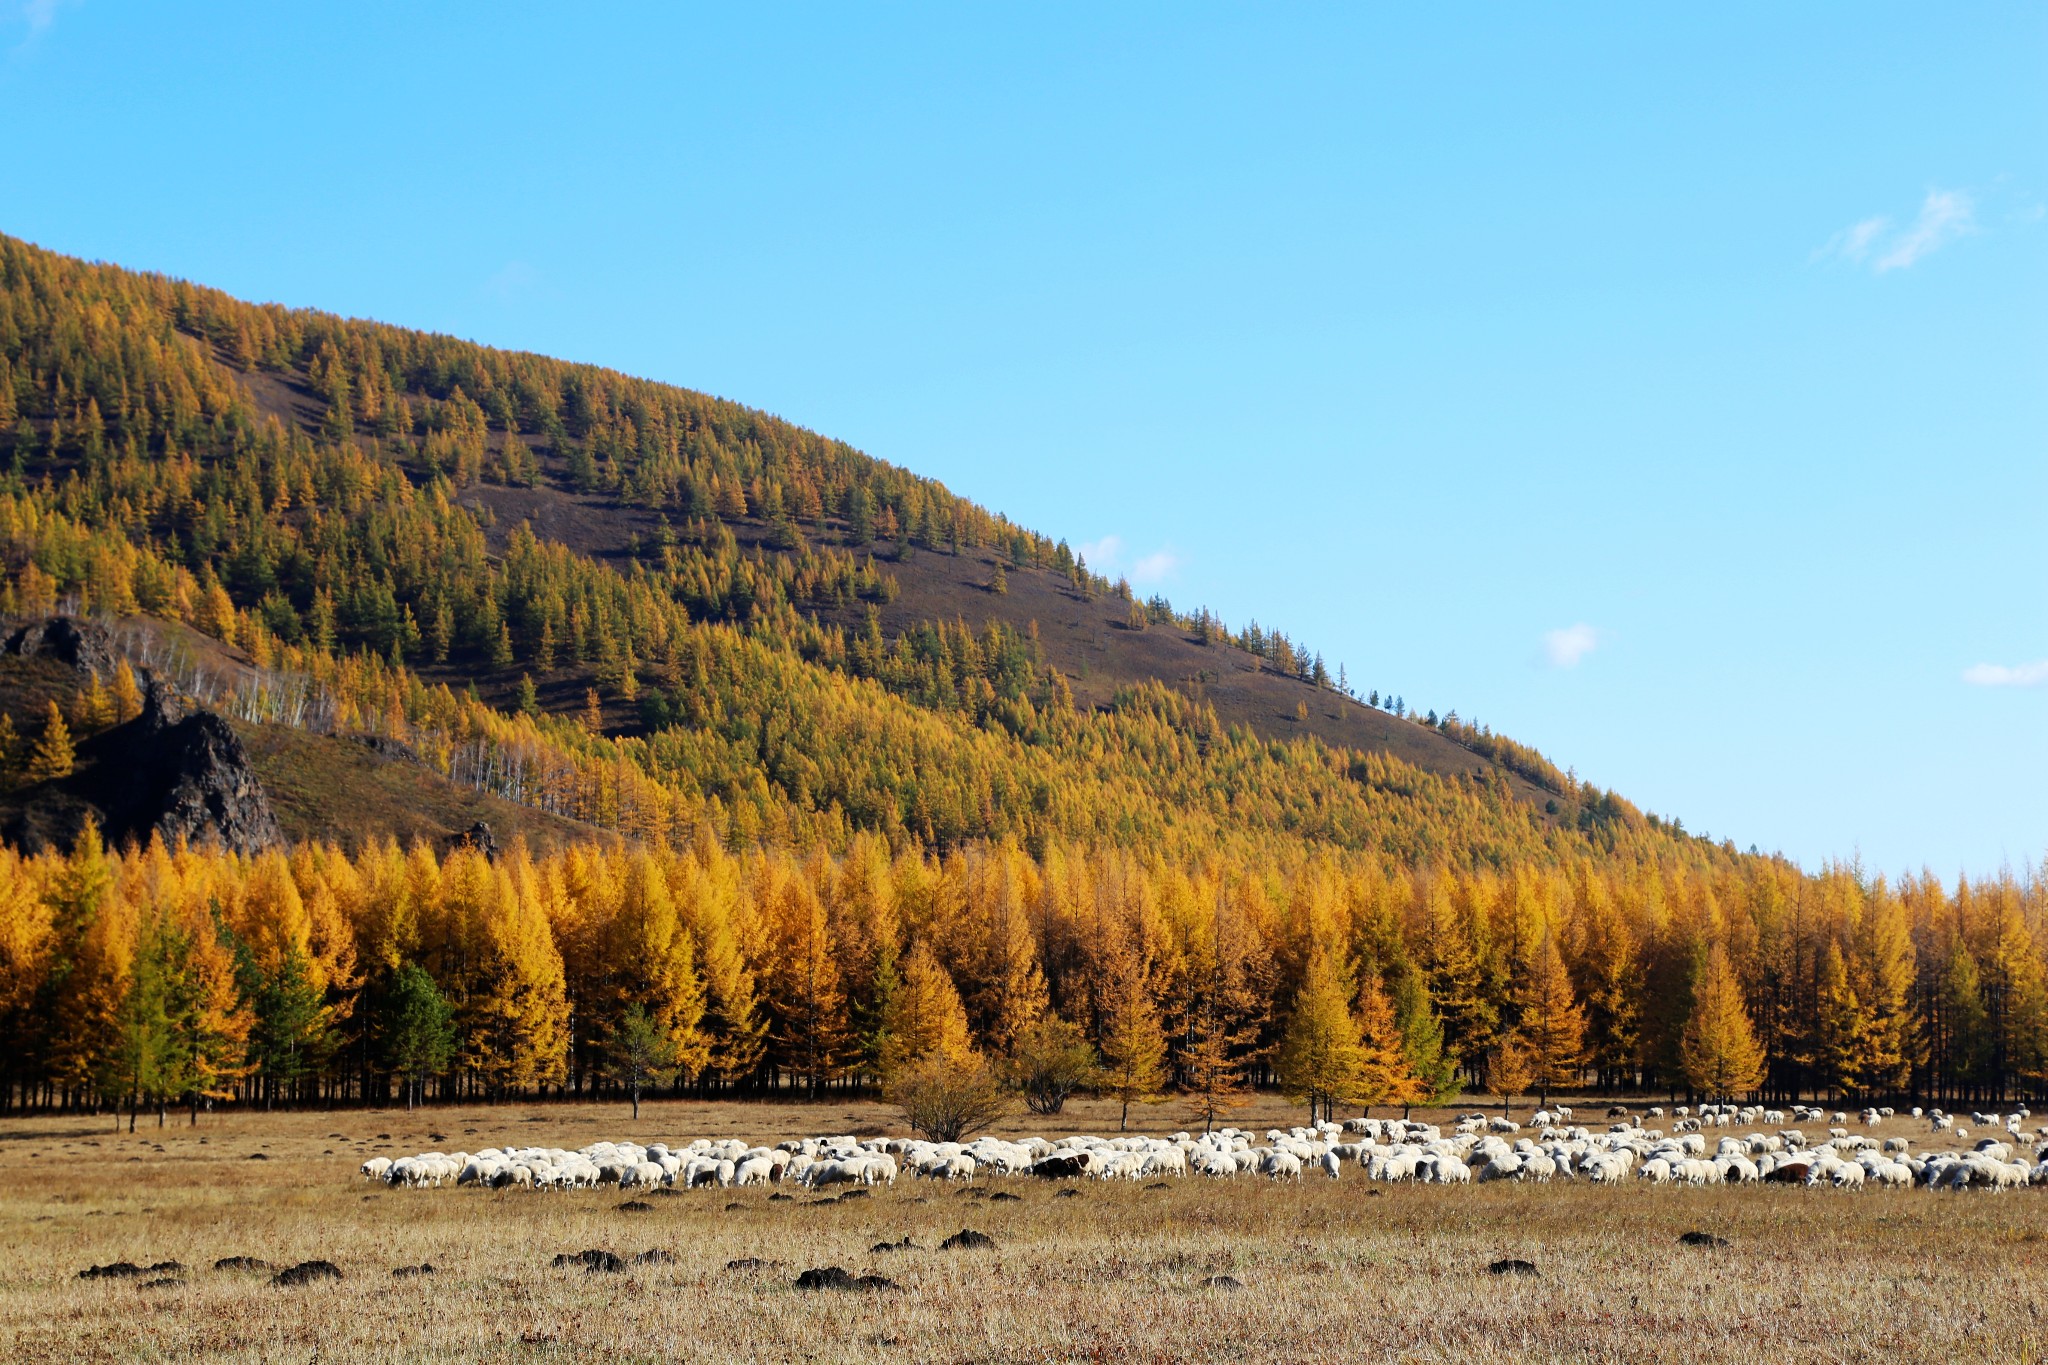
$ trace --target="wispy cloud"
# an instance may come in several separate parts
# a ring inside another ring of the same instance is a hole
[[[0,0],[0,29],[20,28],[22,36],[10,49],[10,54],[25,54],[54,26],[60,11],[83,0]]]
[[[2048,659],[2010,666],[1987,663],[1979,663],[1965,670],[1962,676],[1965,682],[1975,686],[1992,687],[2034,688],[2048,686]]]
[[[1542,643],[1544,661],[1551,667],[1557,669],[1573,669],[1601,643],[1601,632],[1594,626],[1583,622],[1545,632]]]
[[[1134,584],[1157,583],[1173,576],[1179,568],[1180,560],[1175,553],[1167,549],[1161,549],[1137,559],[1130,567],[1129,576]]]
[[[1172,578],[1182,565],[1181,557],[1169,547],[1162,547],[1149,553],[1132,557],[1123,537],[1111,534],[1076,547],[1076,551],[1086,562],[1091,571],[1112,578],[1121,575],[1135,585],[1154,585]]]
[[[1112,534],[1076,547],[1076,552],[1094,572],[1105,574],[1111,573],[1121,559],[1124,546],[1121,537]]]
[[[1976,206],[1973,196],[1966,191],[1935,189],[1926,194],[1913,221],[1899,228],[1887,214],[1865,218],[1838,232],[1813,254],[1814,260],[1837,260],[1868,268],[1877,275],[1908,268],[1952,242],[1977,231]]]
[[[1975,230],[1973,201],[1968,194],[1958,191],[1930,191],[1924,200],[1915,222],[1880,255],[1872,267],[1878,273],[1909,267],[1954,240]]]

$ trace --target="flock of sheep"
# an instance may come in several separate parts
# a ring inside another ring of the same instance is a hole
[[[625,1189],[894,1184],[900,1173],[927,1179],[970,1180],[982,1176],[1148,1180],[1193,1175],[1301,1180],[1312,1169],[1332,1179],[1357,1166],[1366,1180],[1438,1183],[1570,1179],[1608,1185],[1634,1181],[1704,1185],[1766,1181],[1856,1188],[1868,1185],[2001,1189],[2048,1182],[2048,1126],[2035,1129],[2031,1161],[2024,1153],[2026,1112],[1971,1115],[1979,1128],[1997,1128],[1970,1148],[1916,1154],[1903,1136],[1882,1141],[1849,1132],[1849,1115],[1793,1105],[1789,1123],[1827,1123],[1825,1140],[1811,1141],[1800,1127],[1788,1127],[1788,1112],[1730,1105],[1675,1108],[1669,1132],[1610,1109],[1605,1132],[1574,1124],[1572,1109],[1560,1106],[1536,1112],[1526,1132],[1520,1124],[1476,1113],[1459,1117],[1447,1135],[1439,1125],[1397,1119],[1355,1119],[1267,1132],[1262,1137],[1232,1128],[1166,1137],[981,1138],[963,1144],[844,1136],[787,1141],[772,1147],[700,1139],[675,1149],[661,1143],[598,1142],[574,1151],[533,1146],[435,1153],[363,1162],[360,1173],[397,1187],[479,1186],[542,1189],[614,1185]],[[1913,1108],[1932,1131],[1967,1141],[1952,1115]],[[1708,1150],[1707,1128],[1763,1126],[1777,1131],[1720,1136]],[[1890,1108],[1865,1110],[1859,1117],[1867,1129],[1895,1116]]]

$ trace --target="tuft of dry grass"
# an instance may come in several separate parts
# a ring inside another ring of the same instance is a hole
[[[2041,1194],[1491,1184],[1462,1188],[1371,1185],[1350,1171],[1342,1181],[1083,1182],[1078,1198],[1026,1177],[948,1186],[908,1179],[856,1201],[774,1200],[762,1189],[681,1191],[624,1213],[620,1191],[388,1190],[355,1174],[365,1156],[510,1144],[741,1136],[764,1141],[829,1132],[899,1131],[881,1106],[655,1103],[632,1125],[622,1106],[549,1106],[217,1116],[129,1133],[76,1117],[0,1120],[0,1359],[14,1360],[497,1360],[1060,1361],[1545,1360],[1886,1361],[2043,1358],[2048,1208]],[[281,1289],[263,1271],[210,1268],[238,1254],[283,1266],[330,1259],[345,1278]],[[801,1270],[831,1265],[896,1281],[895,1290],[798,1292]],[[1113,1113],[1082,1104],[1055,1120],[1021,1115],[1005,1132],[1113,1132]],[[180,1275],[81,1281],[79,1270],[114,1261],[184,1263]],[[618,1274],[552,1268],[555,1255],[610,1250],[629,1262]],[[937,1250],[962,1228],[992,1236],[993,1249]],[[1240,1126],[1292,1124],[1300,1116],[1273,1105],[1246,1115]],[[1532,1261],[1536,1276],[1488,1274],[1500,1259]],[[1725,1249],[1681,1246],[1692,1229],[1727,1238]],[[1175,1113],[1144,1114],[1152,1132],[1176,1125]],[[1904,1119],[1878,1131],[1921,1135]]]

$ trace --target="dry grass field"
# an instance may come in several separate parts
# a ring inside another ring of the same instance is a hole
[[[829,1132],[893,1130],[882,1107],[657,1103],[632,1125],[622,1105],[211,1115],[131,1134],[79,1117],[0,1120],[0,1360],[373,1361],[783,1360],[908,1362],[1449,1360],[2026,1361],[2048,1358],[2048,1190],[2004,1194],[1564,1185],[1374,1186],[1355,1175],[1278,1185],[1255,1179],[1061,1185],[1018,1177],[950,1187],[908,1179],[863,1198],[825,1203],[753,1189],[680,1191],[629,1213],[617,1188],[568,1192],[385,1189],[356,1175],[365,1156],[498,1145],[741,1136],[765,1141]],[[237,1254],[281,1265],[324,1257],[344,1278],[281,1289],[260,1272],[213,1269]],[[892,1292],[797,1292],[794,1276],[822,1264],[890,1277]],[[558,1252],[669,1252],[674,1259],[608,1274],[550,1267]],[[1020,1117],[1005,1133],[1114,1130],[1113,1109],[1079,1103],[1054,1122]],[[171,1276],[80,1280],[80,1269],[116,1261],[183,1263]],[[938,1251],[939,1241],[966,1227],[994,1237],[994,1250]],[[1269,1105],[1241,1116],[1240,1127],[1299,1122],[1299,1112]],[[1149,1132],[1169,1131],[1182,1120],[1171,1105],[1132,1115]],[[1537,1276],[1490,1276],[1487,1264],[1508,1256],[1534,1262]],[[1725,1249],[1683,1247],[1679,1234],[1698,1228],[1728,1239]],[[1921,1136],[1922,1123],[1899,1119],[1878,1131]],[[908,1235],[920,1250],[870,1250]],[[774,1263],[760,1270],[727,1269],[743,1257]],[[432,1276],[393,1277],[425,1261]]]

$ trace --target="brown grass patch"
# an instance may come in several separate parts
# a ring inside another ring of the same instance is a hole
[[[634,1126],[620,1105],[217,1116],[130,1135],[79,1117],[0,1121],[0,1351],[10,1360],[576,1360],[1055,1361],[1551,1360],[1880,1361],[2040,1357],[2048,1207],[2042,1192],[1984,1193],[1492,1185],[1446,1188],[1263,1180],[1087,1183],[1074,1199],[1029,1178],[985,1182],[1017,1200],[953,1198],[954,1189],[908,1179],[856,1202],[772,1201],[762,1189],[687,1191],[621,1217],[618,1191],[406,1190],[367,1186],[354,1169],[366,1155],[515,1143],[785,1136],[892,1127],[880,1106],[655,1103]],[[888,1293],[797,1293],[798,1273],[829,1265],[895,1282]],[[233,1256],[284,1267],[326,1259],[344,1276],[277,1289],[261,1271],[213,1268]],[[143,1290],[135,1278],[79,1280],[80,1269],[120,1261],[187,1266],[180,1281]],[[969,1215],[996,1245],[970,1253],[881,1253],[882,1241],[937,1248]],[[1021,1116],[1009,1131],[1110,1131],[1102,1110],[1084,1105],[1054,1121]],[[625,1268],[601,1275],[550,1264],[590,1249],[619,1255]],[[1295,1121],[1277,1105],[1254,1113],[1243,1127]],[[1678,1243],[1692,1229],[1728,1239],[1710,1251]],[[1488,1273],[1502,1260],[1528,1260],[1537,1275]],[[1145,1113],[1150,1132],[1174,1126],[1175,1113]]]

